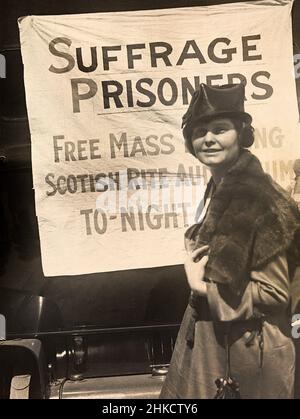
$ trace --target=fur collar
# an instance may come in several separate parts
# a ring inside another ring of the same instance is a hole
[[[274,182],[270,176],[264,172],[258,159],[249,151],[244,149],[235,165],[230,169],[217,187],[212,199],[204,221],[193,233],[196,249],[205,244],[210,244],[209,260],[206,267],[206,276],[217,283],[227,283],[235,294],[241,294],[250,280],[250,271],[259,269],[282,251],[289,251],[292,246],[295,234],[300,228],[300,214],[296,204],[278,184]]]

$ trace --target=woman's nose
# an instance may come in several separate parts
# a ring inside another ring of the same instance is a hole
[[[207,131],[206,135],[205,136],[205,145],[208,146],[214,144],[215,142],[214,134],[210,131]]]

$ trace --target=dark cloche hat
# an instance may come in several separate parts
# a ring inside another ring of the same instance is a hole
[[[216,117],[237,117],[248,125],[250,125],[252,121],[251,115],[245,112],[244,108],[245,94],[245,86],[242,84],[229,84],[218,86],[209,86],[202,83],[199,89],[194,92],[189,106],[182,119],[182,125],[184,138],[189,141],[190,141],[193,129],[198,122]]]

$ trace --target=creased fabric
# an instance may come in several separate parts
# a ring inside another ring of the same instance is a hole
[[[192,295],[185,312],[175,345],[168,374],[162,388],[160,398],[165,399],[209,399],[213,398],[216,392],[215,380],[225,374],[226,362],[224,344],[224,320],[231,320],[230,341],[231,345],[230,350],[232,375],[240,384],[241,398],[246,399],[257,399],[261,398],[274,399],[293,399],[294,389],[295,359],[294,344],[290,336],[290,327],[287,309],[289,302],[289,281],[286,268],[287,264],[285,253],[276,256],[260,271],[251,272],[251,277],[240,304],[236,311],[232,310],[235,301],[224,301],[220,292],[221,285],[211,283],[208,287],[209,298]],[[260,313],[267,313],[262,328],[263,334],[259,334],[259,319],[254,318],[250,315],[259,309]],[[275,277],[270,280],[270,271]]]

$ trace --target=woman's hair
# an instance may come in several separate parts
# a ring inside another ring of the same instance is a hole
[[[247,123],[237,116],[231,116],[227,118],[230,119],[233,123],[235,128],[238,133],[239,139],[239,143],[241,147],[246,148],[251,147],[254,142],[254,129],[251,123]],[[191,154],[195,155],[195,153],[192,144],[192,137],[193,129],[197,126],[195,125],[189,129],[189,135],[184,135],[185,139],[186,146],[188,150]]]
[[[230,118],[232,121],[239,135],[239,142],[241,147],[246,148],[250,147],[253,145],[254,141],[254,129],[250,122],[249,124],[248,124],[244,122],[239,118],[233,118]]]

